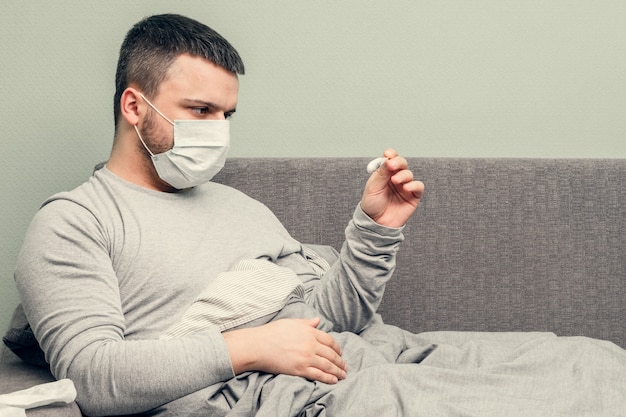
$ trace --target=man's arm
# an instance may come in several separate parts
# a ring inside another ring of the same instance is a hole
[[[401,228],[417,208],[425,187],[421,182],[415,181],[405,159],[389,148],[384,154],[387,160],[370,178],[366,186],[360,206],[347,230],[347,238],[339,260],[320,282],[311,278],[311,274],[307,275],[310,301],[321,313],[341,328],[359,332],[376,311],[384,285],[393,270],[393,257],[401,240]],[[253,370],[302,376],[331,384],[345,377],[347,368],[341,356],[341,349],[331,336],[315,328],[320,320],[279,320],[260,327],[224,333],[235,372]]]
[[[349,331],[358,333],[368,325],[378,310],[386,284],[391,277],[395,268],[395,256],[403,238],[403,226],[416,209],[423,192],[423,183],[414,180],[412,172],[408,169],[406,160],[398,155],[394,150],[390,149],[385,152],[384,163],[379,169],[371,174],[364,191],[362,199],[345,231],[346,237],[338,260],[321,280],[311,279],[304,275],[302,276],[308,291],[308,301],[327,318],[334,323],[334,331]]]
[[[402,228],[387,228],[376,223],[363,212],[359,205],[345,231],[345,240],[338,259],[321,279],[304,281],[307,292],[307,302],[333,323],[333,331],[346,331],[359,333],[370,323],[377,311],[383,296],[385,287],[395,269],[395,255],[403,239]]]
[[[105,230],[85,208],[67,201],[59,201],[42,208],[35,217],[26,235],[16,268],[16,283],[29,321],[56,378],[71,378],[77,386],[77,401],[84,413],[89,415],[130,414],[147,410],[233,376],[227,347],[220,333],[212,329],[183,338],[172,340],[125,340],[126,325],[121,305],[118,280],[113,270]]]

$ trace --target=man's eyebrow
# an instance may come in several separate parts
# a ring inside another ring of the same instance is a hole
[[[192,105],[197,105],[207,107],[214,109],[220,109],[218,108],[220,107],[213,103],[204,101],[199,99],[184,98],[183,101],[185,104]],[[234,109],[226,110],[225,113],[232,113],[236,112],[236,108],[232,108]]]

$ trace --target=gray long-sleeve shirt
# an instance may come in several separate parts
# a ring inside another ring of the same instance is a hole
[[[213,328],[177,339],[160,340],[159,335],[178,320],[203,288],[216,276],[244,258],[265,258],[295,271],[305,284],[308,303],[334,324],[333,330],[359,332],[373,316],[395,264],[395,254],[402,238],[402,230],[386,228],[375,223],[358,208],[346,230],[346,240],[338,260],[321,281],[303,256],[301,244],[292,238],[267,207],[236,190],[212,182],[180,193],[164,193],[142,188],[118,178],[104,167],[73,191],[58,194],[45,201],[28,230],[17,264],[15,278],[26,314],[56,378],[71,378],[77,387],[79,405],[87,415],[129,414],[147,410],[213,384],[234,377],[224,338]]]

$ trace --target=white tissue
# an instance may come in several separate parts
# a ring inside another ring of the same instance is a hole
[[[26,413],[25,409],[21,408],[13,407],[2,405],[0,403],[0,417],[25,417]]]
[[[76,392],[75,387],[72,381],[68,379],[63,379],[58,381],[42,384],[26,389],[7,394],[0,395],[0,417],[21,417],[26,415],[24,410],[39,407],[56,403],[69,403],[75,400],[76,396]]]

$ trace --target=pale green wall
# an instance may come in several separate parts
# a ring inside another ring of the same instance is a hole
[[[233,121],[233,156],[373,156],[392,145],[408,156],[626,157],[626,1],[525,0],[427,1],[316,0],[214,1],[4,1],[0,15],[0,129],[2,147],[0,154],[0,260],[0,329],[4,329],[17,300],[11,274],[25,229],[40,201],[53,192],[74,187],[88,175],[93,164],[107,157],[112,137],[111,103],[116,54],[127,28],[144,16],[165,11],[190,15],[213,26],[236,46],[246,61],[248,74],[242,78],[239,110]]]

